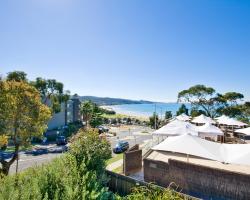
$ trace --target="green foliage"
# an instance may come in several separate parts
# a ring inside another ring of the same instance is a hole
[[[24,81],[22,82],[27,82],[27,74],[25,72],[21,71],[12,71],[14,72],[9,72],[6,79],[8,81],[13,81],[20,82]]]
[[[69,122],[68,127],[64,132],[64,134],[67,138],[72,136],[73,135],[77,133],[82,126],[83,125],[79,122],[73,122],[75,123],[70,123]]]
[[[161,189],[158,187],[152,185],[148,187],[144,187],[144,186],[134,188],[131,194],[123,198],[119,198],[121,199],[128,200],[182,200],[186,198],[178,194],[172,190],[168,188],[166,189]],[[117,199],[119,199],[118,197]]]
[[[96,130],[92,129],[89,129],[85,130],[80,130],[79,133],[72,138],[72,142],[73,142],[70,149],[70,153],[75,156],[79,166],[82,163],[84,163],[87,170],[90,171],[96,171],[97,176],[99,177],[103,176],[105,168],[106,162],[110,157],[111,159],[111,150],[109,142],[105,140],[100,138],[98,133]]]
[[[103,111],[98,105],[93,103],[94,102],[89,101],[85,101],[84,103],[83,101],[80,107],[80,111],[83,117],[83,119],[86,123],[87,128],[90,124],[93,127],[95,127],[102,124],[103,123],[103,119],[102,114],[103,116]]]
[[[224,94],[223,97],[225,101],[231,105],[237,105],[237,103],[238,101],[243,99],[244,97],[244,95],[240,93],[234,92],[228,92]]]
[[[196,117],[202,114],[206,115],[206,113],[202,110],[198,110],[194,108],[192,108],[190,113],[191,117]]]
[[[178,97],[178,101],[181,102],[189,102],[194,110],[193,113],[194,116],[196,112],[201,110],[205,113],[204,114],[210,117],[213,117],[224,114],[229,116],[232,117],[237,117],[242,116],[242,112],[241,105],[237,104],[244,98],[244,95],[240,93],[234,92],[228,92],[223,95],[221,94],[216,93],[215,89],[201,85],[196,85],[194,86],[189,88],[189,89],[179,92]]]
[[[94,104],[93,107],[93,111],[92,120],[91,118],[90,123],[91,127],[96,127],[102,124],[103,124],[103,119],[102,115],[103,113],[103,109],[102,109],[98,106],[96,105],[98,104]]]
[[[72,147],[69,153],[62,155],[61,157],[54,160],[49,164],[34,168],[31,168],[21,173],[17,176],[7,176],[0,179],[0,199],[5,200],[27,200],[25,199],[36,200],[44,199],[51,200],[57,200],[61,199],[70,200],[90,200],[101,199],[99,200],[113,199],[113,195],[103,185],[107,180],[104,174],[106,160],[111,156],[110,146],[106,141],[99,138],[97,133],[92,130],[89,130],[85,132],[81,131],[72,141]]]
[[[86,125],[88,128],[89,122],[92,118],[94,113],[94,104],[90,101],[85,101],[81,103],[80,107],[80,111],[84,121],[86,122]]]
[[[19,146],[28,144],[33,136],[41,137],[43,133],[47,127],[47,123],[51,116],[50,109],[41,102],[40,94],[34,87],[29,84],[25,82],[7,81],[0,81],[0,135],[6,135],[12,139],[15,147],[15,151],[13,156],[9,162],[1,158],[0,159],[1,165],[2,163],[2,168],[0,168],[0,172],[7,174],[10,166],[17,158]]]
[[[69,153],[54,160],[49,164],[41,167],[33,168],[29,169],[23,173],[19,174],[16,181],[16,176],[8,176],[3,178],[0,182],[1,185],[0,190],[0,199],[5,200],[9,199],[14,200],[24,200],[28,199],[35,200],[43,199],[52,200],[59,200],[63,199],[67,200],[84,199],[82,200],[99,199],[107,199],[112,197],[110,192],[108,192],[107,188],[103,187],[97,178],[95,171],[88,171],[82,162],[79,166],[75,157]]]
[[[176,113],[177,116],[183,114],[189,115],[188,114],[188,110],[185,104],[182,104],[179,108],[177,112]]]
[[[111,115],[115,115],[116,113],[114,110],[110,110],[102,108],[99,108],[102,113],[104,114]]]
[[[65,91],[64,93],[63,87],[64,89],[63,83],[59,82],[54,79],[44,79],[40,77],[39,77],[34,81],[29,82],[39,91],[44,104],[49,105],[54,113],[60,112],[61,108],[61,104],[62,102],[66,102],[69,98],[69,91]]]
[[[89,130],[85,131],[81,131],[72,140],[71,150],[69,152],[54,160],[48,164],[38,167],[31,168],[15,176],[10,175],[0,178],[0,199],[3,200],[62,200],[110,200],[114,199],[135,200],[154,199],[158,200],[171,199],[175,200],[184,199],[173,191],[169,189],[161,190],[155,186],[135,188],[131,194],[126,197],[115,196],[104,186],[107,181],[106,177],[104,175],[105,163],[107,163],[107,159],[111,157],[110,145],[106,141],[99,138],[98,133],[93,130]]]
[[[150,117],[149,118],[149,125],[153,128],[154,128],[158,129],[160,124],[159,118],[158,114],[154,112],[152,116]]]
[[[165,119],[171,119],[172,117],[172,112],[170,111],[166,111],[165,114]]]

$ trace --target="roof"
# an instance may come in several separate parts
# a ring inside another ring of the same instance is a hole
[[[159,129],[154,132],[153,131],[153,135],[158,135],[171,136],[184,135],[189,134],[198,136],[198,134],[196,126],[188,122],[186,122],[175,119],[166,125]]]
[[[241,133],[246,135],[250,135],[250,127],[247,128],[239,129],[234,132]]]
[[[183,136],[170,137],[165,140],[151,149],[155,150],[166,151],[170,152],[174,152],[186,154],[217,161],[227,163],[235,164],[250,165],[250,144],[222,144],[208,141],[195,136],[187,135],[181,135]]]
[[[212,168],[225,170],[238,173],[249,174],[250,176],[250,166],[246,165],[230,164],[224,164],[218,161],[211,160],[202,158],[195,156],[189,156],[188,161],[189,163],[203,166]],[[180,161],[187,162],[187,155],[183,154],[170,152],[160,151],[153,151],[147,156],[147,160],[148,159],[159,161],[168,162],[169,159],[177,160]]]
[[[206,123],[205,125],[198,127],[198,132],[200,133],[204,133],[212,135],[224,135],[223,131],[219,128],[209,123]]]
[[[249,125],[247,124],[232,118],[224,117],[219,119],[216,121],[220,124],[222,124],[232,126],[240,126],[238,127]]]
[[[194,118],[192,121],[194,123],[204,124],[207,123],[217,123],[209,117],[206,116],[202,114],[200,115],[199,116]]]
[[[191,117],[183,113],[181,114],[177,116],[176,115],[176,119],[183,121],[189,121]]]

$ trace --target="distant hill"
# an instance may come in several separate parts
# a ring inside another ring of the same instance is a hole
[[[129,104],[151,104],[155,102],[141,100],[137,101],[139,100],[132,100],[117,98],[103,97],[87,96],[81,96],[79,97],[81,101],[84,101],[89,100],[99,105],[112,105]]]

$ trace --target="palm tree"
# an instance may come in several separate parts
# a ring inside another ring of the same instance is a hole
[[[86,122],[86,126],[88,129],[89,125],[89,121],[92,119],[94,110],[94,104],[90,101],[85,101],[81,103],[80,110],[81,114],[83,118],[83,122],[84,121]]]

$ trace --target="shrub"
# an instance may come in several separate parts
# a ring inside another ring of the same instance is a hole
[[[107,160],[112,157],[111,156],[111,149],[110,145],[108,141],[100,138],[98,133],[96,130],[92,129],[85,130],[81,129],[77,135],[72,138],[72,144],[70,148],[70,153],[75,156],[78,163],[79,164],[84,163],[86,167],[87,170],[91,171],[95,170],[98,176],[103,175],[105,170],[106,164],[106,160]]]
[[[71,151],[55,159],[48,164],[38,167],[31,168],[15,176],[12,175],[4,177],[0,180],[0,200],[24,200],[28,199],[33,200],[40,200],[45,199],[50,200],[57,200],[61,199],[70,200],[81,199],[86,200],[99,199],[104,200],[109,199],[113,199],[113,195],[107,188],[103,186],[103,182],[106,181],[104,175],[105,163],[105,159],[110,157],[111,154],[109,148],[109,144],[104,140],[100,140],[97,133],[91,130],[85,132],[81,131],[75,138],[73,142]],[[106,151],[104,154],[103,150]]]
[[[164,189],[160,189],[160,188],[153,185],[151,185],[148,187],[142,186],[134,188],[131,194],[125,197],[124,196],[123,200],[179,200],[188,199],[183,196],[179,194],[168,188]],[[118,199],[122,199],[122,198],[116,197]]]

